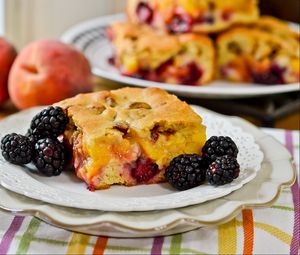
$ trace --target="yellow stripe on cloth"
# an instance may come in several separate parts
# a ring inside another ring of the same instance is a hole
[[[221,225],[218,228],[218,243],[219,249],[218,253],[221,254],[236,254],[237,248],[237,230],[236,219],[234,219],[229,222]]]
[[[280,240],[288,245],[290,245],[292,240],[292,236],[276,227],[273,226],[268,224],[258,222],[254,222],[254,227],[263,230],[268,233],[275,237],[276,238]],[[237,226],[243,226],[243,222],[239,221],[236,222]]]
[[[89,235],[80,234],[76,233],[73,233],[70,241],[68,247],[66,255],[67,254],[73,255],[78,254],[85,254],[85,252],[86,248],[89,243],[90,237]]]
[[[283,231],[276,227],[272,226],[268,224],[254,222],[254,226],[263,230],[269,233],[275,237],[282,241],[288,245],[290,245],[292,240],[292,236]]]

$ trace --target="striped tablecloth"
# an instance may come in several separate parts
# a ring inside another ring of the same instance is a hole
[[[213,227],[203,228],[186,233],[165,237],[134,239],[122,239],[92,236],[76,233],[53,227],[33,217],[12,216],[8,214],[0,213],[0,254],[299,254],[299,190],[298,181],[290,188],[284,189],[275,204],[271,208],[249,209],[244,209],[236,218],[225,224]],[[299,171],[299,132],[274,129],[264,129],[264,131],[272,135],[288,148],[294,157]]]

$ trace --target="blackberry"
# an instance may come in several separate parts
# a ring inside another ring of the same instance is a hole
[[[64,144],[60,143],[57,139],[51,138],[44,138],[37,141],[34,148],[34,155],[33,162],[34,164],[40,172],[47,176],[55,176],[60,175],[64,168],[66,164],[66,153]]]
[[[64,133],[64,131],[68,122],[68,118],[60,107],[58,107],[50,106],[43,110],[39,113],[32,119],[29,132],[30,132],[33,138],[37,138],[56,137]]]
[[[27,133],[24,135],[27,136],[32,143],[33,144],[35,144],[38,140],[43,138],[43,136],[39,135],[41,134],[35,133],[35,135],[31,129],[28,129]]]
[[[10,134],[5,135],[1,141],[1,148],[3,157],[9,162],[20,165],[30,163],[32,159],[33,146],[28,137],[24,136],[14,133]]]
[[[210,164],[208,169],[206,173],[206,178],[207,180],[210,184],[218,186],[219,185],[223,185],[231,182],[238,177],[240,172],[240,168],[239,163],[238,163],[236,158],[226,155],[224,156],[218,157],[215,161]]]
[[[238,149],[236,145],[232,139],[230,137],[226,136],[222,136],[216,137],[218,136],[211,136],[206,142],[202,149],[202,157],[206,160],[207,160],[209,164],[216,160],[217,158],[218,157],[226,155],[236,158],[238,153]]]
[[[179,190],[185,190],[201,185],[205,180],[205,176],[207,168],[207,164],[203,160],[200,155],[196,154],[183,154],[174,158],[170,163],[166,170],[165,177],[168,182],[175,188]]]

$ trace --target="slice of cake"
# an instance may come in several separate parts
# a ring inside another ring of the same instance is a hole
[[[277,36],[284,40],[286,40],[289,45],[291,51],[295,52],[299,54],[300,54],[300,38],[299,29],[293,29],[287,22],[283,21],[271,16],[261,16],[255,23],[250,26],[254,28]]]
[[[127,5],[127,11],[129,19],[131,22],[147,24],[155,28],[173,33],[187,33],[185,32],[206,33],[217,32],[225,29],[234,24],[248,24],[254,22],[258,17],[259,13],[256,0],[128,0]]]
[[[278,20],[264,17],[254,25],[247,27],[237,27],[221,34],[217,39],[217,59],[219,71],[219,78],[242,82],[250,82],[269,85],[276,84],[283,84],[299,82],[299,53],[299,36],[284,23]]]
[[[66,143],[72,147],[74,167],[78,177],[84,180],[91,189],[100,189],[107,188],[114,184],[119,184],[129,186],[140,184],[150,184],[164,181],[164,175],[165,169],[173,158],[181,154],[200,153],[206,139],[206,131],[201,122],[201,118],[184,102],[162,90],[155,88],[142,89],[138,88],[124,88],[114,91],[104,91],[84,94],[59,102],[57,105],[63,108],[69,119],[65,134]]]
[[[146,26],[125,22],[113,23],[108,32],[115,50],[114,64],[118,67],[122,74],[143,79],[174,84],[195,85],[200,85],[205,84],[212,80],[214,71],[215,57],[215,52],[212,41],[205,35],[188,34],[176,35],[171,35],[156,31]]]

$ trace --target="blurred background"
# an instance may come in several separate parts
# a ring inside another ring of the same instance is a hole
[[[100,16],[124,11],[126,0],[0,0],[0,34],[5,32],[7,38],[18,48],[22,47],[29,42],[35,39],[50,37],[58,37],[66,30],[73,25],[88,19],[96,18]],[[300,0],[260,0],[261,14],[270,14],[283,19],[300,23]]]
[[[36,39],[54,37],[59,38],[61,34],[73,25],[89,19],[96,18],[100,16],[120,12],[124,10],[125,6],[125,0],[24,0],[0,0],[0,27],[3,26],[2,31],[5,31],[5,35],[17,48],[21,48],[29,42]]]

